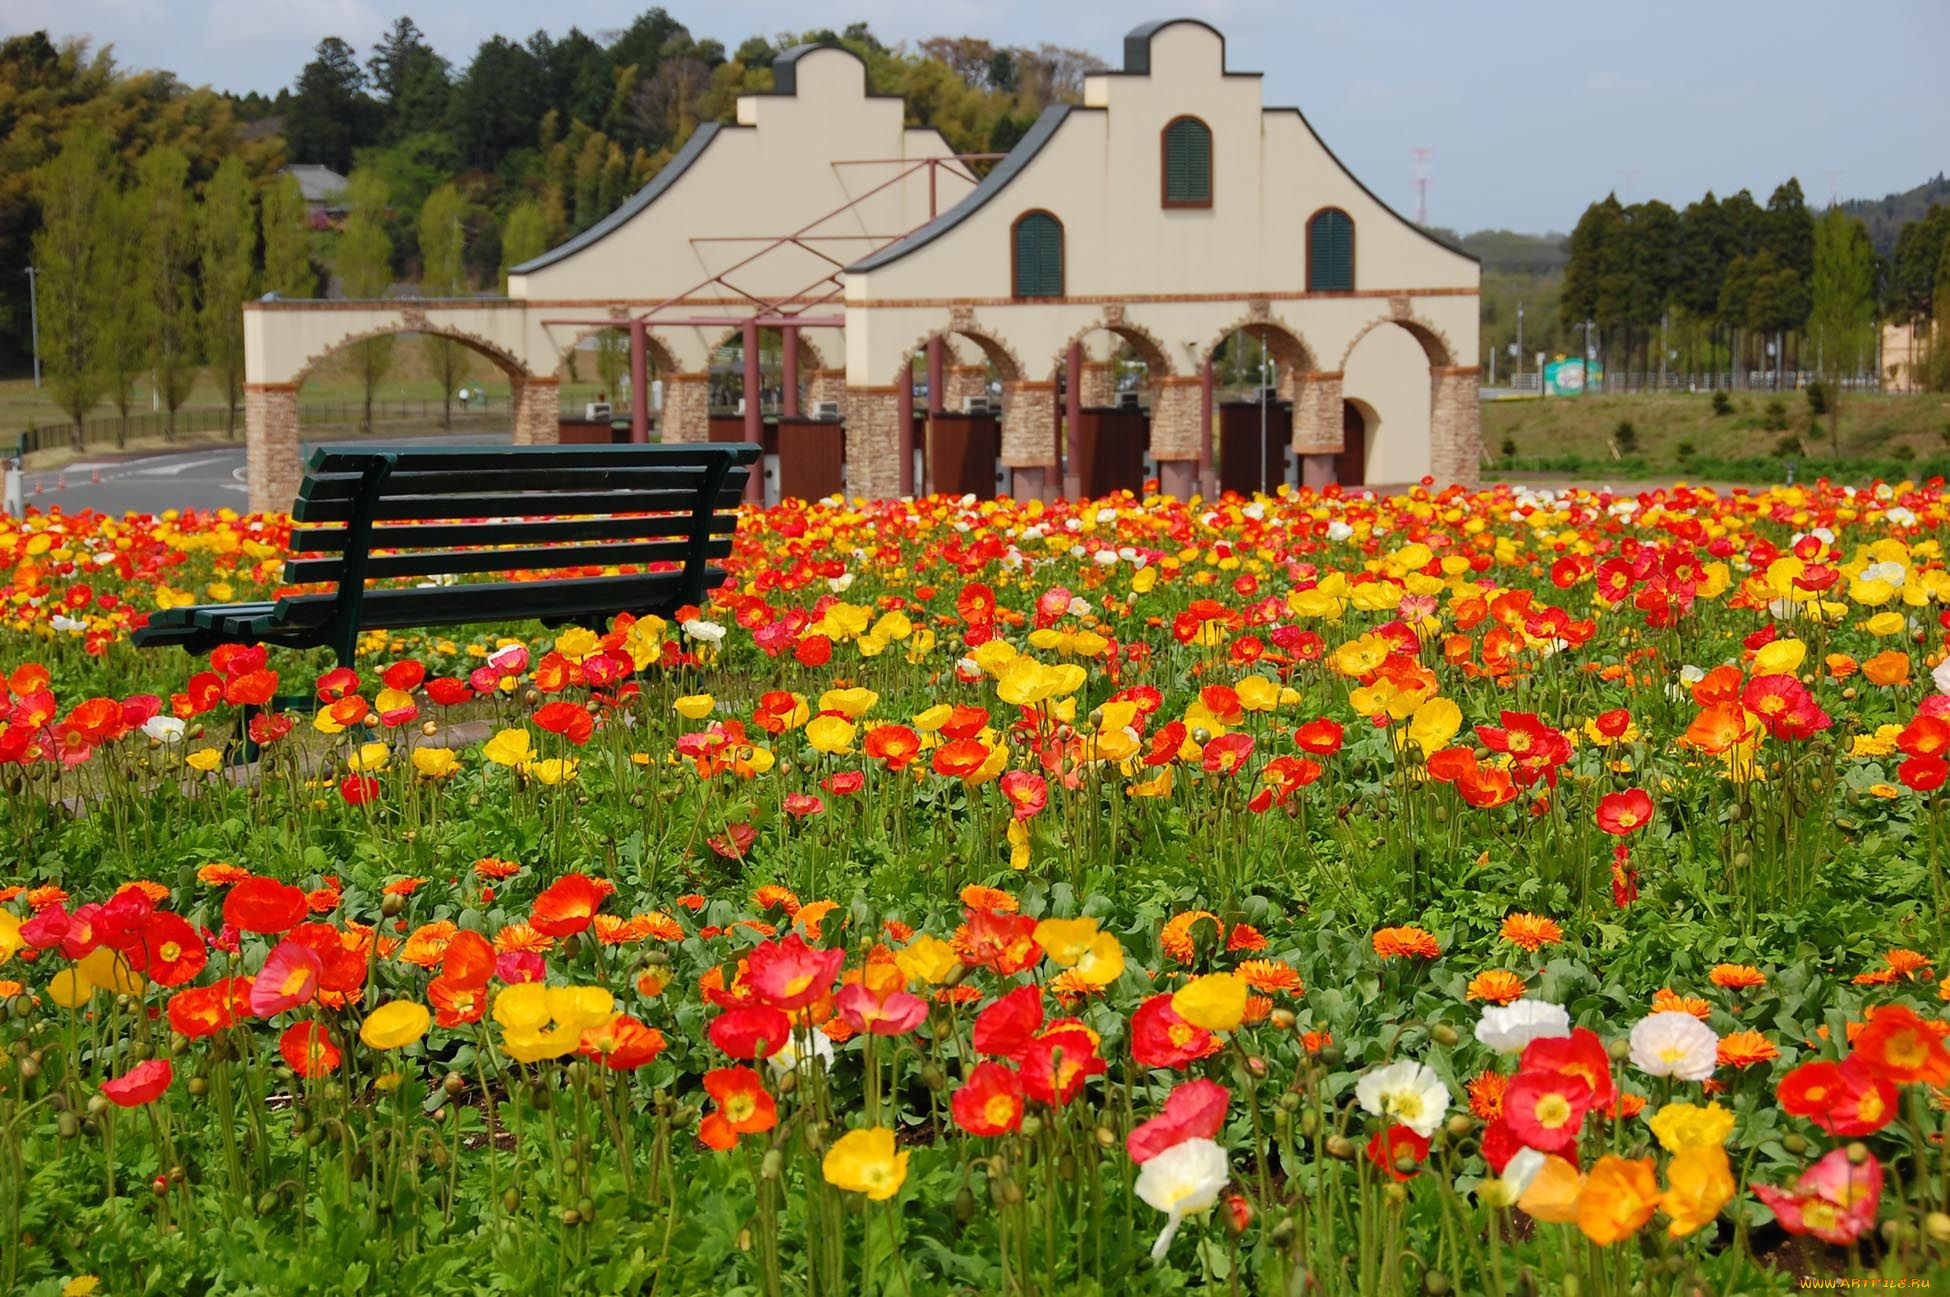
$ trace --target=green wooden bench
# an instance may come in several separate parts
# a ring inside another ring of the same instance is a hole
[[[132,638],[137,646],[178,645],[200,655],[223,643],[332,648],[342,665],[351,665],[361,632],[537,619],[552,625],[601,625],[617,613],[667,613],[685,604],[701,604],[726,575],[711,562],[729,555],[744,483],[762,448],[748,443],[607,446],[318,448],[295,501],[286,583],[332,587],[264,602],[186,606],[159,611]],[[640,569],[619,575],[577,575],[575,569],[622,566]],[[557,573],[544,580],[480,580],[517,574]]]

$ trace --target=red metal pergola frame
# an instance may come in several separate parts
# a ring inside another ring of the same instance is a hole
[[[843,328],[844,314],[809,314],[843,295],[845,262],[812,245],[827,242],[868,242],[866,256],[915,232],[911,229],[892,234],[815,234],[816,229],[926,168],[929,186],[929,221],[938,216],[938,168],[948,164],[1000,160],[1006,153],[968,153],[920,158],[837,160],[831,166],[895,165],[901,168],[892,177],[797,229],[783,235],[695,236],[690,244],[761,242],[761,247],[689,289],[641,311],[617,318],[559,318],[542,320],[543,327],[624,328],[630,333],[631,440],[640,443],[648,440],[648,331],[652,326],[740,328],[743,336],[746,439],[758,443],[762,434],[762,416],[756,394],[759,387],[758,329],[778,328],[784,336],[784,416],[798,415],[797,334],[801,328]],[[731,283],[729,276],[786,247],[795,247],[829,263],[834,269],[795,292],[769,300]],[[713,286],[751,302],[750,313],[665,315]],[[912,490],[912,387],[908,383],[900,388],[903,492]],[[762,475],[754,473],[748,480],[747,497],[762,492]],[[930,375],[940,368],[936,344],[930,344]],[[930,404],[939,402],[935,386],[930,386]]]

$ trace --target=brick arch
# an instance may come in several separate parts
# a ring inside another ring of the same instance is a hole
[[[583,341],[599,333],[613,329],[628,336],[629,326],[628,318],[620,318],[613,324],[578,328],[563,346],[557,350],[555,367],[552,372],[559,375],[575,348]],[[652,373],[661,376],[679,372],[679,366],[667,344],[654,333],[647,331],[645,335],[646,355]]]
[[[1106,332],[1131,346],[1138,354],[1154,381],[1174,373],[1168,350],[1162,340],[1144,325],[1127,320],[1113,322],[1108,319],[1100,319],[1073,332],[1057,351],[1054,364],[1059,367],[1065,364],[1070,348],[1099,332]]]
[[[948,325],[922,334],[912,341],[902,354],[910,364],[912,357],[935,338],[965,338],[976,346],[988,362],[994,365],[1001,381],[1007,383],[1019,381],[1027,376],[1027,371],[1014,348],[995,334],[978,326],[972,320],[958,321],[952,320]],[[900,370],[889,377],[897,383]]]
[[[1454,348],[1441,330],[1405,312],[1396,311],[1371,320],[1356,331],[1341,355],[1338,370],[1344,370],[1355,348],[1365,336],[1380,327],[1393,324],[1400,327],[1413,336],[1422,347],[1432,369],[1454,367]]]
[[[1237,333],[1243,333],[1257,341],[1264,342],[1270,354],[1281,370],[1290,375],[1311,372],[1319,368],[1317,357],[1297,332],[1281,321],[1262,311],[1250,310],[1212,337],[1201,354],[1201,360],[1214,356],[1230,337]]]
[[[342,337],[323,350],[308,357],[289,381],[292,387],[302,385],[325,360],[361,342],[407,333],[453,340],[484,356],[505,374],[516,388],[543,376],[534,375],[518,357],[485,337],[452,327],[444,327],[420,315],[409,312],[393,323]]]

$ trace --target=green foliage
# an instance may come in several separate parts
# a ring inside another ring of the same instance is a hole
[[[1784,402],[1777,398],[1769,400],[1764,408],[1765,412],[1761,425],[1764,430],[1777,432],[1785,430],[1789,426],[1786,406]]]
[[[299,74],[296,91],[285,113],[285,136],[292,159],[297,162],[324,165],[344,174],[352,167],[354,150],[369,138],[379,117],[377,107],[365,93],[365,79],[351,46],[337,36],[326,36],[317,45],[314,58]]]
[[[263,283],[266,290],[290,298],[309,298],[316,289],[317,274],[311,258],[308,214],[299,184],[295,177],[287,174],[276,178],[264,187],[262,198],[262,221],[264,245]]]
[[[384,296],[393,280],[393,245],[385,230],[388,196],[386,182],[374,173],[361,170],[348,177],[348,213],[338,244],[337,268],[342,289],[348,298],[371,299]],[[354,367],[364,387],[363,430],[371,431],[374,391],[392,365],[395,338],[387,334],[353,343]]]
[[[1638,448],[1638,436],[1636,428],[1629,419],[1618,424],[1613,434],[1613,442],[1622,454],[1633,454]]]
[[[1717,389],[1712,392],[1711,401],[1713,412],[1717,417],[1731,414],[1733,410],[1731,395],[1725,389]]]
[[[195,210],[188,186],[188,159],[174,146],[164,146],[146,153],[137,168],[137,185],[131,196],[133,207],[132,231],[140,234],[140,268],[131,286],[149,342],[148,365],[168,417],[168,436],[174,437],[176,412],[186,398],[195,373],[197,323],[192,265],[196,249]]]
[[[207,185],[196,217],[202,292],[200,324],[203,351],[225,395],[233,433],[245,367],[241,307],[249,296],[257,241],[256,217],[246,171],[238,158],[227,158]]]
[[[106,134],[94,127],[78,127],[64,135],[59,152],[34,176],[34,196],[42,211],[42,224],[33,241],[33,263],[37,269],[41,335],[47,383],[57,402],[75,423],[75,446],[80,447],[80,421],[102,394],[106,380],[101,353],[111,284],[112,259],[126,244],[116,230],[118,201],[113,184],[114,163]]]
[[[547,247],[543,213],[539,204],[530,201],[517,205],[510,213],[502,232],[502,250],[500,272],[502,290],[506,291],[507,279],[510,270],[541,254]]]

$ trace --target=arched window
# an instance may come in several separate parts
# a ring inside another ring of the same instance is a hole
[[[1064,294],[1064,259],[1063,226],[1057,218],[1047,211],[1035,210],[1019,216],[1012,229],[1012,295],[1019,298],[1060,297]]]
[[[1212,140],[1209,127],[1197,117],[1183,116],[1172,120],[1162,132],[1162,205],[1167,208],[1195,208],[1210,207],[1212,202]]]
[[[1329,208],[1316,212],[1307,224],[1306,251],[1306,291],[1352,291],[1354,287],[1354,228],[1352,220],[1343,210]]]

